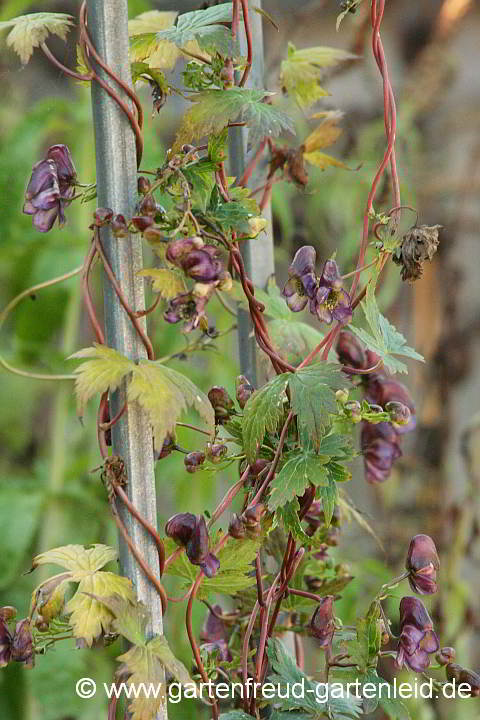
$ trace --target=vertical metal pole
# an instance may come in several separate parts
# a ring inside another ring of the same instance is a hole
[[[241,250],[247,273],[256,287],[265,288],[269,278],[274,272],[274,256],[272,218],[270,202],[263,213],[267,221],[266,231],[254,240],[242,241]],[[261,375],[258,365],[259,358],[249,313],[239,308],[238,315],[238,340],[241,372],[256,386],[261,382]],[[264,89],[264,58],[262,16],[253,7],[262,9],[260,0],[249,2],[249,13],[254,49],[252,70],[249,77],[248,87]],[[237,178],[241,177],[253,149],[247,153],[247,143],[248,131],[243,128],[232,128],[230,132],[230,172]],[[265,169],[256,167],[249,182],[249,187],[256,187],[265,180]],[[240,32],[240,39],[242,55],[246,55],[246,44],[244,34]]]
[[[98,206],[110,208],[129,217],[133,216],[136,198],[136,154],[134,136],[128,120],[119,107],[97,84],[92,83],[92,100],[95,137],[97,194]],[[128,495],[141,514],[156,526],[157,518],[152,433],[147,417],[140,407],[133,404],[113,429],[113,453],[121,456],[125,462],[128,479]],[[99,54],[108,66],[124,81],[131,84],[130,68],[128,59],[127,0],[87,0],[88,30]],[[107,228],[101,228],[101,239],[112,268],[129,303],[136,310],[143,310],[145,306],[143,280],[135,274],[143,265],[141,240],[136,236],[118,241]],[[104,299],[106,338],[108,345],[134,360],[146,357],[145,350],[128,317],[121,306],[109,281],[105,277]],[[157,593],[129,553],[126,545],[120,537],[120,560],[123,573],[132,580],[138,597],[151,611],[152,621],[149,632],[161,635],[163,629],[161,603]],[[140,553],[155,573],[159,572],[156,547],[139,523],[128,513],[119,508],[128,531]],[[115,414],[123,404],[124,390],[118,390],[111,399],[111,415]],[[100,68],[96,71],[117,90]]]

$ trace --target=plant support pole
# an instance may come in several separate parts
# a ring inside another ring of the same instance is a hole
[[[269,279],[274,273],[274,257],[272,217],[270,201],[265,208],[263,214],[267,221],[266,229],[256,239],[241,241],[240,247],[244,261],[246,272],[255,286],[265,289]],[[238,308],[238,340],[241,372],[256,386],[261,383],[261,372],[259,366],[260,357],[254,336],[249,311]],[[262,15],[254,9],[261,9],[262,4],[260,0],[249,1],[249,13],[253,44],[253,63],[247,86],[256,89],[264,89],[264,61]],[[240,127],[230,129],[230,173],[238,179],[242,176],[249,159],[256,148],[251,148],[247,153],[248,130]],[[260,162],[249,180],[249,187],[253,188],[265,182],[265,168]],[[246,42],[244,33],[239,34],[241,54],[246,57]]]
[[[134,214],[137,180],[135,138],[128,119],[119,107],[97,83],[92,83],[92,99],[96,157],[97,202],[99,207],[108,207],[128,218]],[[135,403],[128,405],[128,410],[114,426],[112,434],[113,453],[122,457],[125,463],[128,482],[126,490],[130,499],[141,515],[157,527],[157,517],[152,434],[145,412]],[[132,85],[128,55],[128,17],[127,0],[88,0],[88,31],[97,51],[105,63],[127,84]],[[134,310],[144,310],[145,304],[143,280],[136,275],[142,266],[142,248],[140,236],[134,235],[127,239],[116,239],[107,226],[100,230],[104,250],[127,301]],[[135,361],[146,357],[145,349],[129,318],[121,305],[109,280],[104,276],[104,302],[106,343]],[[139,600],[143,602],[151,613],[152,621],[149,632],[162,635],[162,610],[159,596],[130,553],[124,541],[119,539],[121,571],[132,580]],[[142,526],[131,515],[123,505],[119,503],[118,511],[135,546],[154,573],[159,577],[159,567],[156,546]],[[124,388],[110,396],[110,413],[113,418],[124,403]],[[96,66],[96,71],[118,94],[122,91]]]

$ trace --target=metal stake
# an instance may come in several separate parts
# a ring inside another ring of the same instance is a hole
[[[109,207],[128,218],[133,215],[136,199],[136,154],[134,136],[128,120],[117,105],[98,84],[92,83],[92,101],[95,136],[98,207]],[[143,410],[133,403],[112,430],[113,453],[122,457],[125,462],[128,480],[128,496],[142,515],[156,527],[157,518],[152,433],[150,425]],[[97,51],[107,65],[124,81],[131,84],[131,79],[128,55],[127,0],[87,0],[88,30]],[[101,238],[105,251],[124,294],[131,307],[137,311],[145,308],[143,280],[135,274],[142,268],[142,245],[138,236],[119,240],[114,237],[108,228],[101,228]],[[105,278],[104,299],[106,338],[107,344],[135,361],[146,356],[143,345],[124,310],[121,306],[109,281]],[[129,553],[124,541],[119,539],[121,571],[132,580],[138,597],[149,609],[152,619],[148,630],[152,634],[163,634],[161,603],[157,593]],[[119,506],[119,512],[131,538],[154,573],[159,573],[158,557],[155,545],[142,527],[128,512]],[[124,390],[119,390],[110,397],[112,418],[123,405]],[[121,92],[100,69],[95,69],[116,91]],[[157,717],[165,718],[166,712]]]
[[[258,238],[241,242],[240,246],[247,273],[254,285],[264,289],[269,279],[274,273],[274,258],[273,235],[271,206],[269,202],[263,213],[267,221],[266,229]],[[239,308],[238,313],[238,340],[241,372],[256,386],[261,382],[261,374],[258,364],[259,358],[249,313]],[[247,83],[250,88],[264,89],[264,62],[262,16],[253,8],[261,8],[261,1],[255,0],[255,3],[249,2],[250,18],[254,52],[252,69]],[[246,152],[248,131],[242,127],[230,129],[230,173],[238,178],[242,176],[250,154]],[[261,183],[264,173],[256,167],[248,185],[254,187]],[[239,33],[242,55],[246,55],[246,45],[244,34]]]

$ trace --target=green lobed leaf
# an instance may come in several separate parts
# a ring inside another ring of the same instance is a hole
[[[399,699],[395,697],[395,689],[384,678],[380,677],[374,669],[370,668],[362,678],[364,684],[369,683],[377,686],[377,693],[375,698],[376,704],[380,705],[386,715],[393,720],[410,720],[410,714],[407,708]]]
[[[213,160],[205,159],[183,168],[182,173],[191,187],[191,199],[193,208],[205,212],[212,193],[213,188],[215,185],[215,179],[214,175],[216,168],[216,164]]]
[[[270,94],[263,90],[255,90],[236,87],[225,90],[215,89],[203,91],[194,95],[190,98],[194,104],[185,114],[177,134],[172,151],[177,153],[182,145],[212,134],[219,134],[229,122],[240,121],[245,121],[250,129],[249,144],[266,136],[275,137],[285,130],[294,133],[294,125],[290,117],[281,111],[262,102],[264,98]]]
[[[330,525],[332,519],[335,506],[338,500],[338,489],[335,480],[330,476],[327,483],[319,487],[317,493],[317,497],[322,500],[322,506],[325,518],[325,523],[327,527]]]
[[[305,429],[318,452],[321,440],[330,422],[330,414],[335,413],[337,409],[335,391],[343,388],[347,383],[340,365],[332,363],[320,363],[308,366],[289,376],[289,383],[291,407],[297,418],[300,429]]]
[[[286,390],[290,374],[281,374],[274,378],[260,389],[255,391],[245,405],[243,421],[243,439],[246,456],[249,462],[254,462],[257,455],[259,447],[262,443],[266,432],[275,432],[284,415],[285,404],[287,399]]]
[[[305,544],[311,544],[312,540],[305,532],[302,527],[298,514],[300,507],[297,497],[277,509],[277,517],[282,523],[286,532],[291,533],[293,537],[297,542]]]
[[[393,356],[398,355],[425,362],[423,356],[407,345],[404,337],[380,312],[375,296],[375,275],[367,287],[366,298],[361,305],[371,332],[353,326],[349,327],[361,340],[383,360],[385,366],[393,373],[398,372],[407,373],[407,366]]]
[[[329,461],[329,456],[318,455],[310,451],[300,449],[285,453],[283,457],[284,463],[272,482],[270,486],[270,495],[268,503],[269,509],[273,511],[289,502],[297,496],[302,496],[310,483],[319,486],[326,484],[328,480],[325,465]]]
[[[22,64],[26,64],[32,56],[33,50],[44,42],[50,34],[56,35],[65,41],[68,33],[74,22],[73,16],[63,13],[32,13],[20,16],[7,21],[0,22],[0,30],[12,28],[7,37],[7,45],[13,49],[21,59]]]

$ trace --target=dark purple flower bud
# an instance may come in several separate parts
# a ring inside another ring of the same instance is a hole
[[[173,264],[180,266],[183,259],[189,255],[193,250],[197,250],[203,248],[204,244],[202,239],[197,236],[193,236],[194,237],[179,238],[168,243],[166,254],[166,259]]]
[[[404,404],[397,401],[389,401],[385,406],[385,410],[389,412],[391,421],[396,425],[405,426],[410,422],[411,418],[411,412],[409,408]]]
[[[227,454],[228,450],[227,446],[219,443],[215,443],[213,444],[207,443],[206,454],[208,460],[214,464],[220,463]]]
[[[204,560],[198,563],[207,578],[212,578],[216,574],[220,567],[220,562],[216,556],[213,553],[209,552],[204,559]]]
[[[361,435],[361,446],[364,457],[364,463],[366,478],[369,483],[380,483],[385,481],[390,474],[393,463],[402,453],[398,444],[398,440],[395,431],[389,423],[381,423],[375,424],[364,422]]]
[[[263,458],[260,458],[253,463],[250,467],[249,476],[252,480],[258,477],[259,474],[265,470],[265,468],[271,466],[271,461]]]
[[[12,659],[23,664],[28,668],[32,668],[34,665],[35,655],[30,620],[26,618],[17,623],[16,626],[12,644],[11,653]]]
[[[400,669],[404,665],[416,672],[424,672],[430,665],[430,655],[437,652],[439,648],[439,643],[437,635],[433,630],[433,623],[425,607],[421,601],[414,597],[403,597],[400,603],[400,629],[401,633],[397,650],[396,663]]]
[[[205,454],[202,452],[192,452],[185,456],[184,461],[185,469],[190,473],[195,473],[198,469],[205,461]]]
[[[288,269],[289,278],[282,292],[286,300],[288,307],[294,312],[299,312],[305,308],[309,298],[313,298],[318,284],[318,282],[315,272],[316,250],[311,246],[304,246],[297,251],[291,264]]]
[[[221,386],[213,386],[208,393],[208,397],[215,412],[215,420],[216,424],[221,424],[226,421],[228,421],[234,408],[234,404],[226,389]]]
[[[333,614],[333,608],[334,596],[328,595],[321,599],[309,623],[309,631],[319,642],[320,648],[328,648],[331,644],[335,630],[335,626]]]
[[[135,216],[130,219],[136,230],[142,233],[149,228],[155,223],[152,218],[148,216]]]
[[[245,526],[242,520],[238,515],[234,513],[231,520],[229,524],[228,531],[229,535],[234,538],[239,540],[245,538],[246,534]]]
[[[413,591],[422,594],[434,594],[437,590],[436,574],[440,566],[439,560],[435,545],[431,537],[424,534],[418,534],[412,538],[408,551],[406,562],[406,569],[410,571],[409,582]]]
[[[414,429],[416,423],[415,418],[415,406],[412,398],[408,390],[404,384],[385,375],[384,373],[380,372],[371,377],[368,381],[367,400],[377,404],[384,408],[391,402],[399,403],[405,406],[410,410],[411,417],[406,423],[400,424],[396,429],[398,433],[403,434]]]
[[[176,446],[174,437],[168,433],[163,442],[162,447],[160,451],[155,451],[155,460],[157,461],[169,456],[174,450]]]
[[[151,194],[147,194],[142,201],[139,208],[140,215],[143,216],[155,217],[157,210],[157,206],[155,200]]]
[[[209,538],[208,531],[205,519],[203,515],[202,515],[195,519],[195,526],[193,530],[186,546],[186,550],[187,556],[192,564],[198,565],[205,560],[209,550]]]
[[[458,685],[460,674],[463,670],[462,666],[452,662],[452,663],[447,664],[445,668],[446,676],[449,681],[455,681]]]
[[[185,257],[181,261],[181,267],[186,275],[199,282],[204,283],[213,282],[218,280],[223,269],[222,263],[214,258],[215,248],[213,248],[213,253],[207,247],[197,250],[193,250]]]
[[[470,686],[470,697],[476,697],[480,696],[480,675],[474,671],[464,668],[463,667],[459,675],[459,684],[466,684]]]
[[[125,217],[122,214],[118,214],[113,217],[111,224],[112,234],[117,238],[124,238],[128,237],[129,233],[128,228]]]
[[[244,408],[248,400],[251,396],[255,390],[254,388],[248,380],[244,375],[239,375],[236,379],[236,398],[239,405],[242,410]]]
[[[140,176],[137,181],[137,185],[138,193],[142,195],[146,195],[150,190],[151,184],[149,180],[145,177],[144,176]]]
[[[450,647],[442,647],[436,655],[435,658],[440,665],[447,665],[454,662],[456,657],[456,652],[454,648]]]
[[[191,538],[197,523],[197,517],[191,513],[178,513],[170,518],[165,527],[166,535],[174,540],[176,544],[181,546],[186,547]]]
[[[336,350],[340,363],[349,367],[360,369],[365,369],[368,367],[367,362],[367,358],[365,350],[361,342],[350,332],[343,330],[339,333],[339,338],[336,346]]]
[[[98,227],[102,227],[110,223],[113,217],[113,210],[109,208],[97,208],[94,213],[93,218],[94,216],[94,225]]]

